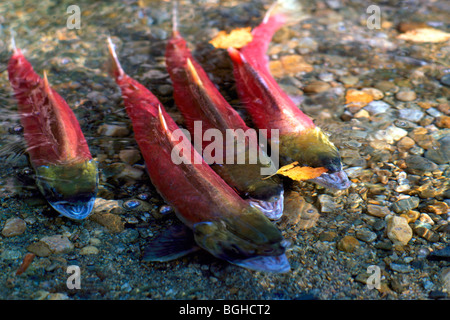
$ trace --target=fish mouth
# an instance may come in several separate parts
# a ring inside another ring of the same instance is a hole
[[[96,197],[92,197],[92,198],[82,201],[73,202],[69,201],[55,201],[53,202],[49,201],[49,204],[57,211],[64,216],[76,220],[81,220],[87,217],[91,214],[94,204]]]
[[[253,257],[248,259],[236,261],[230,261],[234,264],[244,268],[256,271],[270,272],[277,273],[286,273],[290,271],[290,265],[288,260],[285,254],[277,256],[261,256]]]
[[[309,180],[322,186],[328,188],[330,188],[342,190],[346,189],[351,185],[351,181],[348,178],[347,174],[342,170],[334,173],[324,173],[320,176],[316,178]]]
[[[276,220],[280,219],[283,213],[284,207],[284,190],[278,196],[270,198],[268,201],[261,200],[253,198],[248,198],[248,202],[254,207],[260,210],[265,216],[271,220]]]

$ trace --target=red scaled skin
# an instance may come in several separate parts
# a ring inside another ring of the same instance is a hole
[[[261,129],[268,129],[268,135],[271,129],[278,129],[280,145],[280,164],[285,165],[297,161],[301,166],[320,167],[326,168],[327,172],[313,181],[326,187],[344,189],[350,187],[350,182],[342,168],[339,152],[328,138],[313,122],[310,118],[303,113],[280,87],[270,73],[266,53],[272,36],[279,28],[292,20],[292,15],[283,11],[284,0],[279,0],[269,11],[262,23],[252,31],[253,38],[251,42],[239,50],[232,48],[227,49],[233,62],[237,90],[241,100],[245,106],[256,126]]]
[[[19,49],[15,49],[8,65],[9,79],[18,103],[22,126],[24,127],[24,136],[26,140],[31,161],[35,167],[51,164],[58,164],[88,160],[92,159],[88,146],[74,113],[62,97],[50,87],[47,81],[34,72],[33,68]]]
[[[184,116],[186,125],[195,141],[198,137],[194,136],[199,133],[203,135],[208,129],[218,129],[221,133],[224,141],[222,163],[212,163],[212,168],[232,187],[244,198],[249,198],[252,203],[259,208],[271,219],[277,219],[281,217],[283,210],[283,188],[280,180],[276,176],[266,180],[261,174],[262,165],[259,161],[255,164],[245,163],[228,163],[225,158],[227,153],[226,136],[227,130],[241,130],[245,132],[250,129],[235,110],[227,102],[202,68],[193,57],[185,41],[176,29],[167,43],[165,58],[168,71],[170,75],[174,89],[174,96],[176,104]],[[201,121],[202,131],[197,133],[193,126],[196,121]],[[257,138],[255,134],[245,139],[254,139],[254,145],[257,146]],[[203,150],[212,142],[203,141]],[[259,148],[255,150],[248,150],[243,152],[260,152]],[[238,156],[233,147],[233,158]],[[246,146],[250,145],[250,141],[246,140]]]
[[[144,158],[151,181],[161,195],[174,209],[179,219],[194,231],[194,237],[198,245],[215,256],[244,267],[257,269],[262,271],[285,272],[289,270],[289,265],[285,257],[281,234],[260,211],[254,208],[236,194],[201,158],[184,134],[180,134],[179,128],[173,120],[163,109],[159,101],[152,93],[139,83],[124,73],[119,63],[111,41],[109,39],[109,48],[112,65],[112,73],[121,91],[127,113],[132,122],[135,137]],[[187,161],[176,164],[172,156],[174,148],[179,155],[183,149],[182,159]]]

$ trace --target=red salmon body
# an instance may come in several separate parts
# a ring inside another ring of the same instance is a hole
[[[252,31],[252,41],[240,49],[229,48],[228,51],[234,67],[234,73],[238,95],[246,108],[256,126],[261,129],[279,129],[279,146],[280,162],[283,166],[297,161],[302,166],[326,168],[327,172],[312,180],[317,183],[330,188],[344,189],[350,187],[350,182],[343,170],[339,153],[335,146],[322,131],[309,117],[302,112],[281,88],[270,74],[266,52],[273,35],[281,27],[291,22],[299,20],[302,16],[299,4],[294,1],[286,0],[279,0],[270,8],[261,24]]]
[[[8,64],[8,73],[10,82],[17,100],[21,123],[24,129],[24,135],[27,145],[27,150],[32,165],[36,173],[36,184],[51,206],[63,215],[73,219],[84,219],[91,213],[96,196],[98,183],[98,171],[97,166],[91,155],[88,145],[75,115],[66,102],[56,91],[51,88],[48,82],[46,72],[43,79],[35,72],[20,50],[15,48]]]

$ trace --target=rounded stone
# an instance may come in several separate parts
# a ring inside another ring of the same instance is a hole
[[[95,255],[99,253],[99,249],[96,247],[92,245],[89,245],[84,247],[79,251],[80,255]]]
[[[401,91],[397,92],[395,96],[398,100],[406,102],[416,100],[417,96],[415,92],[410,90],[405,90],[407,91]]]
[[[355,251],[360,245],[359,241],[354,237],[352,236],[346,236],[340,240],[337,245],[337,248],[341,251],[347,252],[351,253]]]
[[[11,218],[6,221],[6,222],[2,230],[2,235],[6,237],[11,237],[23,234],[24,233],[26,229],[26,225],[25,221],[19,218]]]
[[[387,235],[390,240],[396,245],[400,245],[404,246],[412,239],[413,232],[406,219],[402,217],[398,216],[387,216]]]

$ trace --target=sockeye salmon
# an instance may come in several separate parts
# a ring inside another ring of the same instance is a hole
[[[338,189],[345,189],[350,186],[350,182],[346,174],[342,169],[341,159],[338,150],[323,131],[315,125],[313,121],[301,111],[285,92],[280,87],[270,73],[266,52],[273,35],[278,29],[287,24],[295,22],[303,18],[300,5],[294,0],[280,0],[270,7],[261,24],[252,30],[252,41],[239,49],[229,47],[228,52],[232,61],[238,95],[249,113],[254,124],[259,128],[279,130],[279,144],[280,164],[285,165],[295,162],[302,166],[317,168],[322,167],[328,170],[317,178],[310,180],[326,187]],[[267,130],[268,136],[271,130]]]
[[[200,136],[203,151],[210,149],[212,144],[206,137],[208,130],[219,130],[218,136],[223,140],[216,143],[217,148],[211,151],[214,158],[210,162],[203,153],[203,157],[206,161],[221,178],[244,198],[257,207],[270,219],[279,219],[283,212],[284,191],[281,179],[277,175],[263,180],[262,169],[270,166],[270,159],[258,144],[256,131],[248,127],[240,116],[229,104],[209,78],[201,66],[193,57],[185,41],[176,28],[176,5],[174,7],[172,35],[167,44],[165,56],[167,69],[170,75],[173,85],[175,102],[184,117],[186,125],[194,141]],[[254,160],[250,162],[252,155]]]
[[[111,71],[121,91],[127,114],[131,119],[136,140],[142,153],[150,179],[164,200],[174,208],[177,216],[187,228],[177,227],[175,232],[162,236],[148,246],[143,257],[143,261],[168,261],[194,251],[194,244],[219,258],[249,269],[274,272],[287,272],[290,268],[285,252],[286,242],[279,231],[263,213],[244,200],[214,172],[206,162],[202,161],[201,157],[162,106],[158,99],[149,90],[126,74],[121,67],[116,55],[113,44],[109,38],[109,49],[112,66]],[[174,154],[187,161],[174,162]]]
[[[75,115],[66,102],[55,90],[51,88],[45,72],[43,80],[34,70],[19,48],[15,47],[14,40],[12,40],[13,52],[8,64],[8,75],[17,103],[30,161],[36,173],[36,185],[52,207],[64,216],[74,219],[84,219],[91,213],[97,193],[98,183],[98,173],[97,164],[92,158],[88,145]]]

